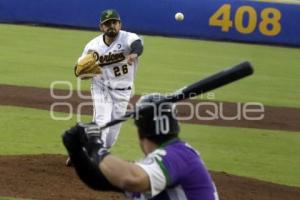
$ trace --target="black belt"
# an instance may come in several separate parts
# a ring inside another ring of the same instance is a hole
[[[130,86],[126,88],[112,88],[109,86],[108,85],[108,89],[113,90],[121,90],[122,91],[127,90],[131,90],[131,87]]]

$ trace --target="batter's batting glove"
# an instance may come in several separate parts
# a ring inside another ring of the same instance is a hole
[[[78,127],[77,125],[73,127],[66,131],[65,132],[63,135],[63,143],[66,148],[68,152],[69,153],[76,152],[82,149],[82,145],[80,141],[80,138],[78,132]]]
[[[105,158],[109,153],[107,149],[103,147],[103,143],[101,139],[101,134],[100,127],[94,124],[84,124],[80,123],[68,130],[63,134],[63,143],[67,150],[72,161],[73,166],[77,174],[81,180],[91,188],[96,190],[107,191],[122,191],[111,184],[106,178],[99,167],[100,162]]]
[[[104,147],[103,141],[101,139],[101,133],[100,128],[98,125],[91,123],[93,124],[88,124],[78,123],[78,124],[65,132],[63,136],[63,142],[71,158],[72,162],[74,161],[73,156],[73,154],[77,154],[79,152],[77,151],[82,151],[86,152],[88,156],[91,160],[93,163],[98,164],[105,156],[109,154],[108,150]]]

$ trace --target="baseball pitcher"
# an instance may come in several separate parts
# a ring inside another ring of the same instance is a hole
[[[86,45],[82,54],[79,58],[75,70],[75,75],[82,79],[92,78],[91,91],[94,109],[93,122],[101,126],[108,122],[125,114],[129,100],[131,96],[133,84],[138,65],[138,57],[143,53],[143,47],[141,39],[137,34],[128,32],[121,30],[121,20],[120,16],[116,10],[109,9],[102,12],[100,19],[99,28],[104,33],[93,39]],[[113,145],[117,138],[122,124],[118,124],[107,129],[103,132],[102,137],[106,147],[109,148]]]

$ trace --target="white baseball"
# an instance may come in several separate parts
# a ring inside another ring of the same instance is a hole
[[[178,11],[175,15],[175,19],[178,21],[183,21],[184,20],[184,16],[183,13],[179,12]]]

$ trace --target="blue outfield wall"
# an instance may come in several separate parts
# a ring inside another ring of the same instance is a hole
[[[173,36],[225,40],[233,40],[249,42],[271,43],[300,46],[300,5],[265,3],[255,1],[239,0],[142,0],[0,0],[0,22],[11,23],[33,23],[55,25],[79,27],[91,29],[97,29],[99,16],[100,12],[104,9],[111,8],[117,9],[121,14],[123,25],[123,29],[140,33],[145,34],[168,35]],[[177,22],[174,18],[175,12],[183,12],[186,18],[181,22]]]

